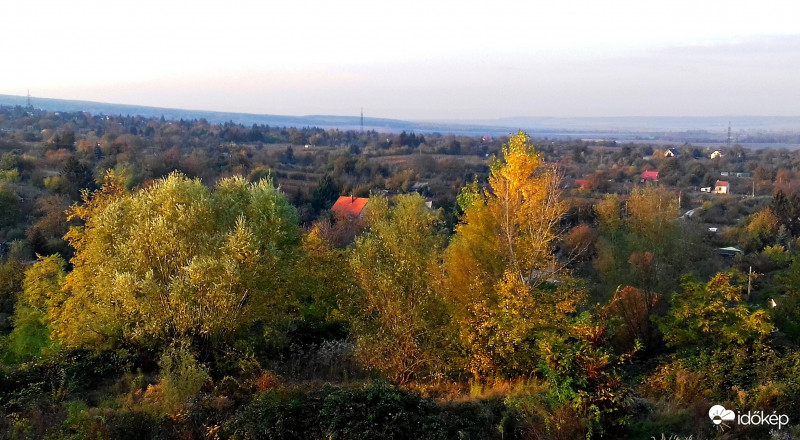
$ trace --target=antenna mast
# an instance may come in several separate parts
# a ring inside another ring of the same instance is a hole
[[[30,91],[28,88],[27,93],[27,106],[28,108],[32,108],[31,98]]]
[[[361,133],[363,133],[364,129],[364,121],[363,110],[363,106],[361,109],[360,123],[361,129]]]

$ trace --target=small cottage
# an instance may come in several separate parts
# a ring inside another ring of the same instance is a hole
[[[648,181],[646,180],[654,181],[658,181],[658,171],[646,171],[642,173],[641,178],[642,181]]]

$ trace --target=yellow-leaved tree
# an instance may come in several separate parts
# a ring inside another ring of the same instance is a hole
[[[75,249],[72,271],[65,278],[61,295],[42,299],[42,308],[53,337],[66,347],[111,347],[123,340],[140,346],[184,340],[207,343],[230,337],[238,328],[262,320],[268,328],[285,310],[288,298],[282,283],[299,240],[295,211],[284,195],[266,179],[252,184],[239,177],[222,179],[212,192],[198,180],[191,180],[178,173],[173,174],[131,194],[124,191],[119,178],[109,173],[101,190],[84,196],[84,205],[74,207],[70,216],[82,220],[85,225],[72,228],[65,237]]]
[[[459,198],[464,213],[445,254],[446,291],[454,305],[462,344],[470,359],[470,370],[476,378],[531,372],[541,359],[542,344],[550,334],[563,333],[567,327],[569,318],[583,298],[582,292],[574,288],[553,254],[553,245],[559,234],[558,223],[565,212],[565,204],[560,200],[559,177],[556,169],[545,164],[524,133],[520,131],[503,146],[503,159],[492,163],[487,189],[480,190],[477,185],[468,186]]]

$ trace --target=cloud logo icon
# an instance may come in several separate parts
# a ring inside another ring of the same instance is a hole
[[[735,420],[736,414],[731,410],[726,410],[723,406],[719,405],[715,405],[710,408],[709,413],[709,417],[714,424],[719,425],[725,421],[731,421]]]

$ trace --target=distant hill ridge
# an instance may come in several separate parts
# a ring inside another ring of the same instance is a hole
[[[609,138],[625,139],[621,134],[636,134],[668,132],[706,131],[714,133],[721,133],[727,130],[729,123],[735,131],[747,130],[761,132],[786,131],[800,131],[800,116],[715,116],[703,117],[691,116],[669,117],[646,116],[642,117],[523,117],[488,119],[462,119],[427,121],[410,121],[386,118],[364,117],[364,129],[388,132],[449,133],[459,135],[500,135],[513,133],[521,129],[534,136],[569,137],[605,136]],[[245,125],[260,124],[275,126],[299,127],[312,126],[323,128],[360,129],[360,116],[315,115],[294,116],[207,111],[165,108],[46,98],[32,97],[32,106],[51,111],[85,111],[95,114],[124,115],[140,115],[146,117],[164,117],[168,119],[205,119],[213,123],[232,122]],[[27,96],[0,95],[0,105],[13,106],[27,104]]]
[[[261,124],[273,126],[301,127],[312,126],[323,128],[360,129],[360,116],[313,115],[303,116],[293,116],[207,111],[165,108],[96,102],[32,97],[32,105],[36,108],[52,111],[84,111],[94,114],[121,115],[140,115],[146,117],[163,117],[173,120],[186,119],[190,120],[203,118],[212,123],[232,122],[244,125]],[[494,126],[479,127],[474,124],[466,125],[449,123],[445,124],[407,121],[387,118],[364,117],[364,129],[385,132],[415,131],[421,133],[435,132],[473,135],[478,134],[498,134],[511,132],[510,128]],[[13,106],[27,106],[27,96],[4,95],[0,94],[0,105]]]

